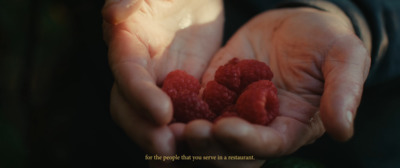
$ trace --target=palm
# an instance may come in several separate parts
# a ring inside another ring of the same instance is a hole
[[[323,30],[322,26],[331,26],[323,23],[315,27],[307,27],[310,25],[300,24],[302,19],[310,16],[304,15],[289,18],[283,22],[279,19],[284,19],[284,17],[273,20],[272,23],[265,21],[267,18],[262,16],[254,19],[239,31],[217,55],[216,61],[212,62],[209,70],[205,79],[205,83],[209,78],[216,68],[226,60],[235,57],[249,59],[257,59],[267,63],[271,68],[274,74],[273,82],[277,87],[279,91],[279,97],[281,104],[281,115],[299,121],[305,125],[308,125],[310,120],[318,110],[319,104],[323,91],[324,85],[323,76],[320,68],[324,57],[324,53],[328,52],[331,41],[327,40],[331,38],[334,34],[323,34],[326,32],[316,32],[318,29]],[[263,32],[262,37],[258,32]],[[314,34],[321,33],[318,35]]]
[[[274,74],[273,81],[277,87],[280,104],[280,116],[267,126],[252,125],[239,119],[231,118],[221,120],[209,128],[214,137],[227,151],[245,153],[266,157],[288,154],[302,146],[313,142],[325,132],[326,126],[331,126],[338,122],[343,122],[342,116],[343,110],[353,111],[357,108],[361,94],[362,85],[369,67],[368,57],[365,49],[354,34],[350,23],[340,17],[312,9],[286,10],[281,10],[264,13],[253,19],[239,30],[221,50],[216,55],[203,77],[203,82],[210,81],[217,67],[234,57],[245,59],[256,59],[267,63],[271,68]],[[199,122],[187,125],[193,130],[186,131],[188,137],[207,138],[195,134],[201,134],[201,129],[197,129],[193,126],[208,126],[204,123]],[[337,135],[342,126],[336,124],[337,128],[329,127],[332,134]],[[319,116],[325,114],[325,118]]]
[[[142,1],[138,10],[129,17],[127,21],[120,25],[116,31],[125,30],[132,34],[136,40],[147,49],[146,57],[141,58],[153,64],[147,70],[157,76],[157,82],[161,82],[167,73],[175,69],[183,69],[199,78],[203,72],[214,53],[219,47],[221,41],[222,35],[223,18],[221,1],[215,1],[211,0],[203,1],[193,1],[180,0],[176,1]]]

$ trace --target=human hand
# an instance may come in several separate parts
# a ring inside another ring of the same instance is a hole
[[[175,154],[176,141],[182,133],[184,125],[180,124],[167,125],[172,119],[172,105],[170,99],[159,87],[167,74],[171,71],[177,69],[183,69],[195,77],[200,78],[212,57],[219,47],[222,39],[223,17],[222,1],[218,0],[177,0],[173,1],[135,0],[106,0],[102,13],[104,18],[104,37],[109,49],[109,61],[115,80],[111,95],[110,108],[112,117],[137,144],[149,153],[163,155],[171,155]]]
[[[295,151],[302,146],[312,143],[326,132],[336,139],[342,141],[348,140],[353,135],[353,122],[361,97],[364,83],[370,67],[370,58],[368,52],[364,45],[355,34],[351,22],[345,16],[309,8],[288,8],[269,11],[261,14],[254,18],[242,27],[215,56],[203,77],[203,82],[211,81],[218,67],[234,57],[245,59],[254,59],[265,62],[269,65],[274,75],[273,82],[278,89],[278,95],[280,103],[280,116],[267,126],[255,125],[235,117],[222,119],[214,124],[204,121],[196,121],[188,124],[184,132],[184,138],[192,140],[189,144],[192,149],[203,153],[234,153],[254,155],[260,158],[267,158],[289,154]]]

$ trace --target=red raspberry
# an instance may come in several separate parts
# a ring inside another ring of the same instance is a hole
[[[270,123],[275,117],[279,115],[279,101],[277,95],[273,89],[269,88],[260,88],[256,86],[254,87],[249,86],[250,89],[246,89],[239,97],[236,103],[237,111],[238,115],[242,118],[252,123],[257,124],[266,125]]]
[[[268,65],[267,65],[263,62],[262,62],[255,60],[242,60],[238,62],[236,66],[240,69],[240,88],[241,92],[245,88],[250,84],[259,80],[271,80],[273,76],[273,74]]]
[[[232,105],[227,107],[223,110],[222,114],[217,117],[214,121],[215,122],[216,122],[221,119],[227,117],[238,117],[237,110],[235,105]]]
[[[186,123],[196,119],[205,119],[214,122],[222,118],[230,116],[238,116],[252,123],[266,125],[270,123],[279,113],[279,101],[277,95],[277,89],[271,81],[273,75],[270,69],[265,63],[255,60],[244,60],[240,61],[235,57],[226,64],[218,68],[215,74],[215,80],[207,83],[206,87],[203,92],[202,98],[199,97],[200,84],[198,80],[192,76],[181,70],[177,70],[169,73],[164,81],[162,88],[171,98],[174,110],[174,121]],[[217,114],[219,116],[216,120]]]
[[[221,84],[234,91],[239,91],[240,83],[240,70],[238,66],[235,65],[239,62],[239,59],[235,58],[234,58],[231,60],[226,64],[218,68],[215,74],[215,81],[216,81]]]
[[[277,88],[275,86],[271,81],[267,80],[259,80],[261,81],[254,82],[247,86],[245,90],[254,89],[268,89],[272,90],[276,95],[277,93]]]
[[[211,121],[215,119],[216,115],[212,112],[210,111],[209,107],[206,102],[205,102],[198,97],[198,94],[191,92],[186,91],[179,94],[179,96],[174,99],[173,100],[174,114],[174,118],[175,118],[177,122],[182,122],[186,123],[196,119],[205,119]]]
[[[237,115],[237,109],[235,105],[231,105],[227,107],[223,110],[223,113],[230,113],[231,114],[236,113]]]
[[[215,81],[211,81],[207,83],[206,87],[203,92],[203,100],[208,104],[210,108],[214,113],[218,115],[222,113],[222,109],[223,111],[227,106],[232,105],[234,104],[237,98],[237,94],[224,86],[220,84]]]
[[[188,91],[193,93],[198,94],[201,87],[201,86],[198,80],[194,77],[186,73],[185,71],[181,70],[176,70],[171,72],[166,76],[166,77],[163,83],[162,90],[168,94],[171,98],[172,99],[174,99],[181,96],[178,95],[182,92]]]
[[[237,58],[236,57],[232,58],[230,61],[229,60],[227,64],[230,64],[235,65],[241,61]]]

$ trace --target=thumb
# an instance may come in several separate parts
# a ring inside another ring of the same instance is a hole
[[[102,10],[102,14],[105,21],[111,24],[117,24],[121,22],[126,20],[130,15],[140,7],[141,3],[144,0],[106,0]]]
[[[322,96],[320,109],[321,113],[321,118],[328,133],[334,138],[340,141],[347,141],[353,134],[353,124],[357,109],[360,103],[364,83],[369,71],[370,63],[370,58],[366,49],[358,38],[352,35],[353,36],[347,36],[340,38],[334,42],[331,49],[328,53],[322,65],[322,70],[325,80],[324,92]]]

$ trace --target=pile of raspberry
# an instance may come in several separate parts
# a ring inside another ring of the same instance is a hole
[[[276,117],[279,115],[279,101],[277,95],[277,90],[275,86],[271,81],[273,74],[268,65],[262,62],[255,60],[241,60],[234,58],[224,65],[219,67],[215,73],[214,80],[207,83],[201,94],[201,86],[198,80],[194,77],[181,70],[176,70],[169,73],[163,83],[162,90],[168,94],[172,100],[174,112],[174,121],[186,123],[196,119],[205,119],[211,121],[215,121],[225,117],[230,117],[234,116],[242,118],[254,124],[267,125]]]

